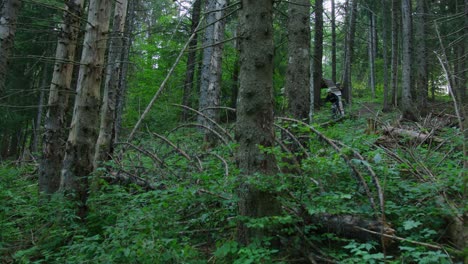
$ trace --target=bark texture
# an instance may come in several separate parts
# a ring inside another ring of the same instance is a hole
[[[343,96],[346,101],[350,104],[352,99],[352,83],[351,74],[353,58],[354,45],[354,41],[356,25],[356,21],[358,0],[351,0],[351,5],[349,5],[347,13],[347,27],[345,49],[345,56],[343,76],[342,86],[343,90]]]
[[[276,162],[273,155],[262,152],[258,146],[272,147],[274,143],[273,118],[273,55],[274,50],[272,17],[273,5],[273,0],[242,0],[242,8],[239,13],[240,43],[240,86],[237,109],[236,139],[239,144],[237,155],[237,163],[241,172],[239,192],[239,215],[253,218],[278,215],[280,211],[280,206],[273,193],[259,189],[248,183],[248,178],[258,173],[264,177],[273,177],[277,171]],[[246,244],[252,241],[255,237],[259,238],[264,234],[264,230],[250,228],[240,223],[238,231],[238,239],[240,243]]]
[[[383,111],[387,113],[390,109],[390,105],[389,98],[390,94],[389,87],[389,70],[388,72],[389,67],[388,44],[388,30],[389,18],[387,8],[388,10],[389,0],[381,0],[382,12],[382,42],[383,50],[382,48],[383,66],[383,94],[384,92],[383,101]]]
[[[77,42],[79,31],[80,19],[82,15],[83,4],[84,0],[69,0],[66,4],[62,22],[59,33],[55,57],[56,59],[51,84],[49,90],[48,107],[44,125],[44,132],[42,153],[42,157],[39,169],[39,190],[47,194],[51,194],[57,191],[60,185],[60,172],[64,155],[66,135],[66,115],[69,105],[69,96],[72,92],[71,86]]]
[[[371,89],[372,97],[375,98],[376,94],[376,89],[375,70],[376,48],[376,44],[375,33],[376,29],[375,24],[375,14],[370,9],[369,14],[369,21],[368,42],[368,47],[369,69],[369,84]]]
[[[322,79],[322,73],[323,69],[322,65],[323,49],[323,0],[315,0],[315,17],[314,21],[315,21],[314,29],[315,27],[314,42],[313,67],[312,65],[313,73],[313,92],[314,108],[319,110],[321,100],[320,99],[320,95]]]
[[[77,95],[75,101],[74,109],[70,132],[67,141],[62,173],[60,188],[64,191],[68,191],[74,193],[74,197],[79,204],[78,217],[84,217],[87,212],[86,204],[89,188],[89,177],[93,170],[94,151],[96,142],[98,135],[99,117],[100,97],[100,86],[102,79],[104,57],[108,36],[111,2],[110,0],[92,0],[89,5],[88,17],[79,73],[77,84]]]
[[[332,80],[335,84],[337,81],[337,71],[336,66],[337,62],[336,55],[336,21],[335,4],[335,0],[331,0],[331,20],[332,48],[331,54],[332,58]]]
[[[219,110],[212,107],[217,107],[220,105],[220,101],[222,65],[222,57],[223,45],[221,43],[224,38],[225,21],[220,19],[225,15],[223,10],[227,4],[226,0],[207,0],[206,12],[208,12],[206,20],[208,25],[206,29],[203,43],[204,49],[201,76],[201,81],[199,105],[199,111],[211,119],[217,122],[219,121]],[[215,127],[213,123],[206,120],[203,116],[199,116],[197,121],[201,124],[212,129]],[[205,136],[205,140],[210,143],[215,143],[216,137],[208,130],[204,130]]]
[[[423,116],[427,111],[428,83],[427,51],[426,48],[426,31],[425,27],[426,19],[425,20],[426,12],[425,0],[416,0],[416,9],[414,22],[415,28],[414,36],[415,44],[415,57],[416,71],[415,80],[417,99],[417,107]]]
[[[135,16],[135,11],[136,1],[132,0],[129,0],[128,6],[128,10],[126,18],[126,23],[123,41],[122,54],[122,59],[121,72],[119,82],[119,86],[117,92],[117,101],[115,118],[114,127],[114,131],[113,140],[114,144],[119,141],[121,131],[122,117],[125,104],[126,95],[127,89],[127,76],[129,72],[129,60],[133,37],[134,24]]]
[[[197,53],[196,49],[198,41],[198,34],[195,34],[189,45],[189,51],[187,61],[186,72],[184,86],[184,90],[182,104],[183,105],[191,107],[191,102],[194,84],[194,80],[196,64],[196,57]],[[193,4],[192,16],[191,21],[191,29],[192,35],[200,22],[201,4],[202,0],[196,0]],[[189,110],[184,108],[182,111],[181,121],[187,121],[189,116]]]
[[[389,0],[392,1],[392,9],[391,40],[391,45],[392,47],[391,56],[391,103],[395,108],[398,104],[398,63],[399,49],[398,45],[399,39],[399,16],[400,11],[399,6],[399,0]]]
[[[0,7],[0,97],[4,94],[5,90],[5,86],[6,76],[8,68],[8,58],[13,47],[16,29],[17,20],[19,11],[21,6],[21,0],[2,0]]]
[[[402,7],[401,11],[402,15],[402,78],[402,96],[401,109],[403,113],[403,117],[410,120],[416,120],[416,118],[411,91],[412,81],[412,75],[411,71],[412,63],[412,30],[411,7],[411,0],[402,0]]]
[[[288,16],[288,57],[289,55],[286,77],[286,90],[288,102],[288,112],[293,117],[302,120],[308,118],[309,106],[310,102],[309,93],[310,69],[309,65],[310,47],[310,22],[309,18],[310,4],[310,0],[298,0],[289,3]]]
[[[103,95],[103,104],[100,115],[100,127],[99,134],[96,146],[94,163],[95,169],[99,164],[99,163],[110,159],[113,151],[113,142],[114,126],[117,101],[117,92],[119,84],[119,80],[122,63],[121,58],[122,53],[121,50],[123,43],[124,31],[128,2],[127,0],[119,0],[115,5],[112,30],[109,47],[108,60],[106,71],[106,76]]]

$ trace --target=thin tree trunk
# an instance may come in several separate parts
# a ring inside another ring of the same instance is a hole
[[[104,86],[103,103],[100,115],[100,129],[95,152],[94,165],[96,169],[102,161],[106,161],[110,159],[113,151],[113,142],[112,137],[114,133],[114,128],[117,100],[117,93],[119,82],[120,73],[122,65],[121,59],[125,24],[127,11],[128,1],[126,0],[119,0],[115,5],[112,30],[111,38],[109,46],[108,61],[106,71],[106,77]]]
[[[331,0],[331,23],[332,51],[331,50],[332,56],[332,80],[335,84],[337,80],[337,71],[336,67],[337,62],[336,53],[336,23],[335,4],[335,0]]]
[[[303,120],[308,118],[309,107],[310,103],[309,98],[309,87],[310,75],[309,71],[310,51],[310,22],[309,18],[310,8],[310,0],[297,0],[294,2],[289,3],[288,14],[288,62],[285,87],[288,101],[288,111],[291,116],[297,119]]]
[[[32,153],[36,153],[38,151],[39,139],[39,135],[41,131],[42,118],[43,116],[44,109],[45,87],[46,87],[48,83],[49,73],[46,62],[44,63],[42,71],[43,75],[41,79],[41,83],[39,88],[40,92],[39,93],[38,108],[34,127],[31,151]]]
[[[399,33],[399,0],[392,0],[392,9],[391,40],[392,49],[391,54],[391,92],[392,90],[391,96],[392,100],[391,103],[394,107],[398,107],[398,63],[399,51],[398,47],[399,37],[398,31]]]
[[[389,20],[388,13],[387,8],[388,10],[388,0],[381,0],[382,10],[382,42],[383,48],[382,52],[383,60],[383,88],[384,92],[383,103],[383,111],[387,113],[390,109],[389,96],[389,75],[388,71],[389,67],[388,52],[388,26]]]
[[[240,67],[239,56],[236,52],[236,57],[233,69],[231,90],[230,107],[236,109],[237,109],[237,102],[239,87],[239,69]],[[228,118],[229,116],[231,121],[236,119],[236,112],[232,111],[231,110],[228,114]]]
[[[195,34],[189,45],[189,51],[187,61],[187,66],[184,85],[184,90],[182,104],[191,107],[191,102],[194,84],[194,80],[196,64],[196,57],[197,53],[196,49],[198,41],[198,34]],[[197,27],[200,21],[201,5],[202,0],[194,0],[193,7],[191,23],[191,35]],[[189,116],[189,110],[184,108],[182,111],[181,120],[183,121],[187,121]]]
[[[69,96],[72,92],[71,85],[73,74],[75,55],[79,33],[80,20],[82,13],[84,0],[69,0],[65,6],[63,21],[60,27],[60,33],[58,39],[55,58],[56,58],[52,79],[49,91],[48,106],[46,117],[44,123],[44,132],[42,153],[42,157],[39,168],[39,191],[47,194],[51,194],[57,191],[60,185],[60,175],[64,154],[66,135],[66,114],[69,107]]]
[[[375,73],[375,40],[375,33],[374,35],[375,27],[375,16],[372,11],[369,11],[369,20],[368,45],[369,67],[369,81],[372,95],[372,99],[376,97],[376,92]]]
[[[117,103],[116,107],[114,129],[113,140],[114,144],[119,141],[120,135],[121,134],[122,118],[125,102],[127,90],[127,77],[129,73],[129,66],[130,52],[132,45],[134,25],[135,23],[135,12],[136,0],[129,0],[128,7],[125,30],[123,41],[122,55],[122,65],[119,82],[119,86],[117,90]]]
[[[323,51],[323,0],[315,0],[315,20],[314,18],[315,26],[314,43],[313,66],[313,82],[314,104],[314,108],[319,110],[320,106],[321,100],[320,100],[323,69],[322,63]]]
[[[416,11],[414,24],[415,26],[415,46],[414,44],[415,52],[416,74],[415,79],[417,99],[417,107],[421,112],[423,116],[427,113],[428,80],[427,57],[428,55],[426,49],[426,31],[425,27],[426,19],[425,20],[426,13],[425,0],[416,0]]]
[[[208,12],[206,21],[209,26],[206,29],[203,44],[205,48],[203,54],[203,63],[201,81],[199,105],[199,110],[208,117],[217,122],[219,121],[219,110],[212,107],[218,107],[220,103],[221,84],[222,64],[222,58],[223,44],[218,44],[223,41],[224,37],[225,21],[220,19],[225,15],[223,10],[227,4],[226,0],[208,0],[207,2],[206,11]],[[205,136],[205,140],[210,144],[214,144],[218,138],[209,130],[204,130]],[[203,125],[212,129],[214,129],[214,124],[210,122],[200,115],[198,118],[198,122]]]
[[[411,8],[411,0],[402,0],[402,53],[402,100],[401,109],[403,113],[403,117],[413,121],[417,120],[414,108],[412,96],[411,92],[412,76],[411,72],[412,62],[412,31]]]
[[[8,68],[8,58],[13,47],[14,40],[16,31],[17,20],[18,16],[21,6],[21,0],[2,0],[0,7],[0,97],[4,94],[5,90],[6,75]]]
[[[246,217],[255,218],[278,215],[280,211],[280,205],[272,191],[260,190],[253,185],[249,183],[249,178],[257,174],[267,177],[274,177],[277,171],[276,162],[273,155],[260,151],[260,146],[268,148],[274,146],[273,111],[274,104],[273,97],[273,59],[274,55],[272,14],[273,10],[273,1],[269,0],[242,0],[242,8],[239,13],[240,38],[240,86],[237,112],[236,137],[239,146],[237,154],[238,167],[241,171],[239,190],[239,215]],[[261,229],[250,228],[241,223],[238,229],[238,241],[242,244],[247,244],[262,237],[266,232]]]
[[[348,25],[347,29],[345,51],[345,58],[343,80],[342,84],[343,90],[343,96],[346,101],[351,105],[352,97],[352,74],[351,76],[353,57],[354,45],[354,41],[356,25],[356,21],[358,0],[352,0],[350,6],[348,6],[347,17],[347,21]]]
[[[100,88],[103,72],[103,66],[109,27],[111,4],[111,0],[90,0],[87,23],[77,85],[77,94],[75,100],[74,112],[69,135],[66,146],[66,150],[63,165],[60,189],[74,193],[74,198],[78,203],[78,216],[82,218],[86,216],[87,212],[86,202],[88,197],[90,182],[88,178],[93,171],[93,165],[95,145],[98,135],[99,117],[100,95]]]

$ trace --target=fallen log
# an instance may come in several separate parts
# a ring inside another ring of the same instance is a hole
[[[332,233],[342,237],[360,240],[361,241],[375,240],[384,243],[386,247],[391,244],[392,240],[387,236],[394,237],[395,231],[388,223],[383,223],[379,220],[371,220],[359,216],[351,215],[318,214],[316,215],[310,215],[306,217],[305,221],[312,223],[316,223],[316,231],[319,233]],[[372,233],[363,230],[363,229],[372,231]]]
[[[422,132],[399,128],[394,127],[390,126],[385,126],[387,127],[383,127],[383,133],[399,137],[408,138],[419,142],[423,142],[427,140],[431,140],[439,143],[444,141],[442,139],[434,136],[430,134],[424,133]]]

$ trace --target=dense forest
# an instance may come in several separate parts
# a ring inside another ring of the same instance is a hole
[[[468,0],[115,0],[0,0],[0,263],[468,263],[468,215],[467,199],[468,167]]]

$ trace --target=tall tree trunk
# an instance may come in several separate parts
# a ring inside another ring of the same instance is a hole
[[[38,151],[39,139],[39,135],[41,131],[42,117],[43,117],[44,107],[45,89],[47,85],[49,82],[49,77],[50,71],[49,71],[46,63],[44,63],[42,70],[43,75],[41,79],[41,83],[39,88],[40,92],[39,93],[38,108],[34,126],[33,129],[33,135],[31,151],[32,153],[36,153]]]
[[[323,46],[323,0],[315,0],[315,18],[314,20],[315,24],[314,45],[313,64],[312,69],[313,67],[313,89],[314,99],[313,103],[314,105],[314,109],[319,109],[321,100],[320,99],[322,79],[322,72],[323,66],[322,68]]]
[[[399,11],[400,13],[399,4],[399,0],[392,0],[392,13],[391,36],[391,44],[392,48],[391,55],[391,98],[392,99],[391,103],[394,107],[398,107],[398,64],[399,50],[398,46],[399,40]]]
[[[39,168],[39,191],[47,194],[51,194],[57,191],[60,185],[60,173],[64,155],[66,135],[66,114],[69,107],[69,96],[72,92],[71,86],[77,42],[80,26],[80,20],[82,13],[84,0],[69,0],[66,4],[57,44],[54,69],[51,83],[49,91],[48,106],[46,117],[44,123],[44,132],[42,153],[42,157]]]
[[[390,109],[389,96],[389,73],[388,71],[389,67],[388,52],[388,26],[389,20],[388,13],[387,8],[388,10],[388,0],[381,0],[382,10],[382,41],[383,49],[382,48],[383,63],[383,111],[387,113]]]
[[[86,203],[88,196],[90,182],[88,178],[93,170],[94,151],[96,142],[98,135],[99,117],[100,95],[100,86],[102,78],[104,58],[108,36],[111,2],[110,0],[90,0],[87,23],[83,46],[83,50],[80,65],[80,69],[77,84],[77,94],[75,99],[74,112],[64,158],[60,189],[74,193],[74,198],[79,204],[78,216],[82,218],[86,216],[87,210]]]
[[[110,159],[113,151],[113,143],[114,126],[117,101],[117,93],[119,82],[120,73],[122,65],[121,58],[124,33],[128,2],[127,0],[119,0],[115,5],[111,38],[108,53],[105,84],[104,85],[103,104],[100,115],[100,129],[95,152],[94,165],[96,169],[100,162],[106,161]]]
[[[193,38],[189,44],[189,51],[187,61],[187,66],[185,78],[182,105],[185,105],[191,107],[191,102],[194,84],[194,80],[196,64],[196,56],[197,52],[196,49],[198,41],[198,34],[195,34]],[[202,0],[196,0],[193,4],[192,16],[191,21],[191,35],[195,30],[200,22],[201,4]],[[189,110],[185,108],[182,110],[181,121],[187,121],[189,116]]]
[[[425,0],[416,0],[416,11],[414,23],[415,27],[414,37],[415,41],[415,52],[416,74],[415,79],[417,99],[417,107],[421,112],[422,115],[426,115],[427,111],[428,83],[427,55],[426,44],[426,31],[425,27],[426,19],[425,20],[426,13]]]
[[[219,121],[219,109],[215,109],[212,107],[218,107],[220,103],[222,64],[222,56],[223,46],[221,43],[224,38],[225,20],[221,18],[225,15],[223,10],[227,4],[226,0],[208,0],[206,7],[207,16],[206,21],[209,26],[205,29],[205,34],[203,44],[205,48],[203,54],[203,63],[201,81],[199,105],[199,110],[209,118],[217,122]],[[217,138],[208,130],[204,130],[205,136],[205,141],[211,144],[214,144]],[[207,127],[214,129],[214,124],[205,119],[203,116],[199,116],[198,119],[199,123]]]
[[[123,110],[124,108],[127,90],[127,77],[129,73],[129,66],[130,52],[132,45],[134,25],[135,23],[135,12],[136,0],[129,0],[128,6],[128,10],[126,20],[126,24],[124,33],[123,44],[121,59],[122,63],[117,92],[116,107],[114,129],[113,139],[114,145],[119,141],[121,130]]]
[[[356,25],[356,21],[358,0],[351,0],[351,5],[348,6],[347,17],[347,21],[348,27],[347,25],[345,52],[345,58],[343,78],[342,84],[343,90],[343,96],[346,101],[351,105],[352,95],[352,74],[351,76],[353,57],[354,45],[354,41]]]
[[[416,121],[417,119],[416,114],[414,109],[414,105],[411,92],[412,76],[411,72],[412,66],[412,37],[411,0],[402,0],[402,53],[402,98],[401,109],[403,113],[403,117],[410,120]]]
[[[231,90],[230,107],[236,109],[237,109],[237,102],[239,87],[239,69],[240,67],[239,56],[236,52],[236,57],[233,69]],[[235,120],[236,118],[236,112],[232,111],[231,110],[227,116],[231,118],[228,120]]]
[[[5,90],[5,86],[6,76],[8,68],[8,58],[13,47],[16,29],[17,20],[21,5],[21,0],[2,0],[0,7],[0,97],[4,94]]]
[[[376,57],[375,50],[375,45],[376,41],[374,31],[375,33],[375,16],[373,12],[374,11],[369,11],[369,20],[368,45],[369,67],[369,82],[371,90],[372,95],[372,99],[376,97],[376,91],[375,72],[375,55]]]
[[[237,163],[241,172],[239,190],[239,215],[246,217],[255,218],[278,215],[280,211],[280,205],[272,191],[260,190],[253,185],[249,183],[249,178],[256,174],[264,175],[261,177],[274,177],[277,171],[276,162],[273,155],[260,150],[260,146],[268,148],[273,146],[275,137],[273,129],[274,118],[273,113],[274,102],[273,95],[273,59],[274,55],[272,14],[273,0],[242,0],[242,8],[239,13],[240,41],[240,86],[237,112],[236,137],[239,146],[237,154]],[[264,235],[264,230],[251,228],[241,223],[238,230],[238,241],[242,244],[247,244]]]
[[[332,52],[331,50],[332,56],[332,80],[335,84],[337,81],[337,69],[336,63],[337,65],[336,50],[336,23],[335,4],[335,0],[331,0],[331,27],[332,47]]]
[[[309,106],[309,87],[310,75],[309,71],[310,51],[310,22],[309,18],[310,8],[310,0],[297,0],[294,2],[290,2],[288,10],[288,62],[285,85],[288,102],[288,111],[291,116],[297,119],[303,120],[308,118]]]

